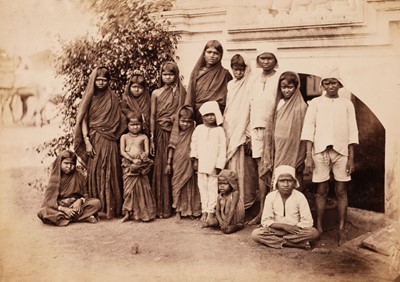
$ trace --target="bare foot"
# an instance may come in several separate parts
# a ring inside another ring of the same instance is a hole
[[[119,223],[123,223],[129,220],[129,214],[127,213],[123,218],[118,221]]]
[[[89,223],[97,223],[98,222],[96,218],[92,215],[93,216],[88,217],[85,221]]]
[[[205,213],[202,213],[202,215],[200,219],[200,221],[205,222],[207,219],[207,213],[203,212]]]
[[[180,212],[176,212],[176,213],[175,217],[176,221],[180,221],[181,219],[181,213]]]
[[[207,226],[218,226],[218,221],[213,213],[208,213],[206,222],[207,224]]]
[[[261,220],[261,215],[257,215],[257,216],[248,222],[247,221],[247,225],[255,225],[260,224]]]
[[[346,242],[347,241],[347,237],[344,230],[340,230],[339,228],[338,237],[338,246],[340,246]]]
[[[317,228],[316,228],[319,234],[320,237],[323,232],[323,230],[321,226],[317,226]]]

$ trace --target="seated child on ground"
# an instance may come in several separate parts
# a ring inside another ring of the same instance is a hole
[[[237,175],[234,171],[223,169],[218,176],[218,184],[219,194],[217,199],[216,212],[216,220],[207,226],[219,226],[223,233],[227,234],[235,232],[243,228],[244,224],[245,211],[243,202],[240,196],[238,179]]]
[[[101,202],[97,199],[88,197],[85,178],[75,169],[77,157],[75,153],[66,150],[59,154],[53,164],[48,185],[46,189],[42,207],[37,215],[45,223],[60,226],[65,226],[72,222],[83,221],[93,223],[97,223],[97,214],[101,208]]]

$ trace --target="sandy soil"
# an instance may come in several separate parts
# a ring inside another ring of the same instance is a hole
[[[51,160],[41,163],[42,156],[27,148],[34,146],[56,135],[59,129],[53,126],[39,128],[16,126],[3,126],[0,130],[0,172],[1,182],[0,215],[1,224],[0,229],[0,281],[133,281],[138,278],[142,281],[315,281],[392,281],[394,277],[389,272],[389,266],[382,263],[369,261],[341,251],[342,247],[336,247],[336,236],[334,231],[327,232],[315,247],[323,248],[330,253],[320,253],[295,249],[274,250],[257,244],[251,240],[250,235],[254,227],[249,227],[235,234],[225,236],[216,230],[200,228],[198,221],[182,220],[178,222],[173,218],[153,221],[149,223],[128,222],[120,225],[116,220],[103,220],[96,224],[81,223],[59,228],[42,224],[36,215],[41,203],[43,192],[33,188],[31,184],[38,178],[46,176],[46,167]],[[349,225],[348,230],[350,240],[364,232]],[[132,254],[131,248],[136,242],[139,246],[139,254]]]

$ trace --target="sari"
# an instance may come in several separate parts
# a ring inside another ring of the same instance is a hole
[[[234,79],[228,83],[228,90],[224,115],[224,121],[222,125],[225,131],[227,142],[227,161],[226,168],[234,171],[237,173],[239,182],[240,196],[245,205],[245,209],[249,207],[254,203],[256,196],[256,188],[259,182],[254,182],[257,178],[257,171],[252,157],[245,154],[245,144],[248,138],[248,130],[250,119],[250,95],[249,90],[251,78],[250,64],[243,55],[246,64],[246,68],[244,76],[241,80]]]
[[[299,84],[291,98],[285,102],[279,86],[277,92],[277,106],[274,118],[273,143],[273,150],[274,168],[278,167],[282,165],[287,165],[293,167],[297,170],[303,166],[306,155],[306,146],[305,142],[300,140],[303,123],[307,108],[307,105],[304,100],[300,91],[300,80],[298,74],[296,74]]]
[[[149,131],[150,125],[150,95],[147,87],[145,87],[144,91],[141,96],[135,97],[130,94],[130,87],[132,83],[131,79],[126,86],[122,99],[121,104],[121,109],[124,115],[127,117],[131,114],[140,115],[142,116],[144,127],[143,125],[143,130],[145,134],[149,136],[150,130]]]
[[[194,121],[192,126],[185,131],[181,131],[179,128],[179,118],[175,119],[168,147],[174,150],[172,165],[172,169],[173,173],[172,178],[172,194],[173,202],[172,207],[176,209],[176,212],[180,212],[182,216],[194,216],[196,217],[201,215],[201,206],[200,195],[197,183],[197,178],[193,168],[192,162],[190,158],[190,146],[192,134],[195,128]],[[178,111],[178,116],[181,109],[185,108],[193,112],[192,107],[185,105]]]
[[[197,124],[202,123],[202,118],[198,111],[202,104],[208,101],[217,101],[221,111],[223,113],[226,105],[227,85],[230,80],[232,80],[232,75],[222,65],[220,61],[210,68],[203,71],[205,66],[204,51],[203,51],[194,68],[191,74],[188,89],[188,94],[185,103],[194,107],[195,113],[195,117]]]
[[[118,141],[123,132],[126,130],[126,118],[122,113],[117,95],[108,88],[105,92],[96,95],[95,90],[94,83],[96,76],[97,68],[91,74],[85,93],[78,111],[77,121],[75,131],[74,150],[83,162],[87,170],[87,183],[89,196],[100,199],[102,206],[102,212],[106,213],[107,218],[110,218],[121,215],[122,201],[122,175]],[[82,122],[84,118],[87,120],[88,128],[88,137],[96,152],[93,158],[89,158],[85,151],[85,145],[83,141],[82,128]]]
[[[219,203],[219,209],[220,215],[223,221],[228,221],[229,213],[232,208],[233,202],[233,192],[238,190],[240,194],[238,179],[236,173],[233,171],[223,169],[217,177],[222,177],[226,179],[233,190],[232,192],[226,195],[219,194],[217,200]],[[236,225],[241,228],[244,224],[245,214],[244,204],[242,198],[239,194],[239,200],[236,205],[234,215],[231,220],[230,225]]]
[[[156,150],[154,162],[154,169],[152,181],[152,192],[154,196],[156,205],[157,216],[166,218],[171,216],[172,198],[172,187],[170,175],[164,173],[168,157],[168,146],[173,124],[173,119],[177,117],[177,110],[183,105],[186,96],[186,92],[180,80],[178,66],[172,62],[168,62],[165,64],[171,64],[175,70],[174,72],[176,76],[177,83],[173,86],[163,85],[161,72],[164,66],[161,67],[160,78],[159,84],[160,88],[155,91],[160,91],[159,92],[155,102],[155,130],[154,143]]]
[[[62,152],[57,157],[52,166],[49,182],[46,188],[44,197],[41,208],[37,215],[44,223],[59,226],[66,226],[72,221],[83,221],[93,215],[96,215],[101,206],[99,200],[95,199],[87,199],[86,183],[84,177],[76,170],[68,175],[63,175],[61,171],[61,163],[64,157]],[[77,200],[84,197],[86,198],[85,202],[82,206],[82,212],[76,219],[69,218],[62,212],[58,210],[59,206],[69,207]]]
[[[150,221],[156,217],[156,209],[153,196],[151,190],[148,174],[153,163],[153,161],[147,158],[142,161],[139,169],[132,173],[132,163],[129,159],[122,158],[122,164],[124,188],[124,201],[122,209],[123,214],[129,212],[134,220]]]

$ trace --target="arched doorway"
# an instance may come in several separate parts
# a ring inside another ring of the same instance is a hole
[[[348,187],[349,206],[378,212],[384,212],[384,204],[385,200],[384,195],[385,155],[385,129],[373,112],[353,93],[348,92],[348,98],[350,98],[354,105],[359,133],[359,146],[356,146],[355,154],[356,170],[352,176],[352,180]],[[301,91],[305,100],[308,101],[316,97],[321,95],[319,87],[321,78],[315,75],[299,73],[301,84]],[[315,187],[311,182],[311,178],[306,176],[304,180],[306,186],[310,191],[314,191]],[[333,189],[330,189],[329,195],[334,195]]]

